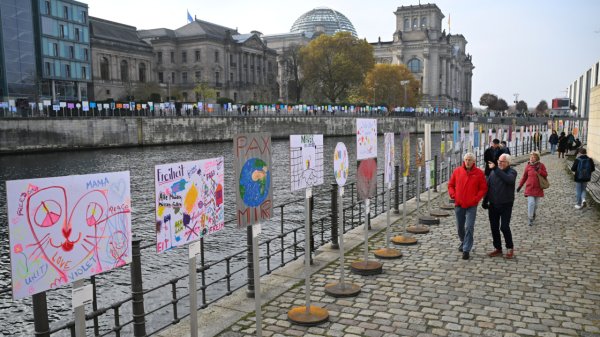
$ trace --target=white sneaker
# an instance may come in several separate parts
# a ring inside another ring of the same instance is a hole
[[[574,208],[576,209],[580,209],[583,207],[580,205],[575,205]]]

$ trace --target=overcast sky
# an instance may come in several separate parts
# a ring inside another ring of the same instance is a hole
[[[550,103],[552,98],[565,96],[567,87],[579,76],[600,59],[600,0],[440,0],[435,2],[444,14],[443,27],[452,33],[464,35],[468,42],[466,52],[472,55],[474,67],[472,102],[477,107],[481,95],[486,92],[495,94],[512,104],[515,92],[531,107],[535,107],[542,98]],[[353,23],[359,37],[375,43],[380,36],[382,41],[391,41],[395,28],[395,17],[393,13],[399,6],[420,4],[418,0],[408,1],[376,0],[372,1],[356,0],[306,0],[298,1],[276,0],[231,0],[211,1],[189,0],[79,0],[89,5],[89,15],[134,26],[139,29],[162,28],[176,29],[186,24],[186,10],[199,19],[235,29],[244,34],[256,29],[266,35],[288,32],[295,20],[304,13],[314,8],[325,6],[341,12]],[[450,30],[447,24],[450,17]]]

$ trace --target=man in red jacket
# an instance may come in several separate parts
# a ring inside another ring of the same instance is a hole
[[[483,171],[476,167],[474,154],[468,153],[464,155],[464,161],[463,165],[455,169],[448,184],[449,197],[455,200],[455,210],[458,235],[461,243],[458,250],[463,252],[462,259],[469,260],[469,253],[473,244],[473,239],[474,227],[478,204],[486,194],[488,189],[486,180]]]

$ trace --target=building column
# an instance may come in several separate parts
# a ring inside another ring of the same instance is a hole
[[[423,56],[423,73],[422,71],[423,77],[423,95],[430,95],[430,88],[429,57],[429,53],[424,53]]]
[[[441,82],[440,95],[444,95],[447,94],[447,63],[446,58],[442,58],[441,63]]]

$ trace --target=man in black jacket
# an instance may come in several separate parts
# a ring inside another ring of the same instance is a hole
[[[500,232],[503,234],[507,250],[506,259],[512,259],[514,255],[512,235],[510,228],[510,223],[514,199],[517,172],[510,166],[511,162],[511,156],[507,154],[502,154],[498,160],[497,167],[493,162],[489,162],[487,166],[490,170],[490,174],[488,178],[488,192],[482,204],[483,208],[488,210],[490,224],[493,240],[494,250],[488,253],[489,257],[503,256]]]
[[[586,206],[586,202],[585,200],[587,183],[591,180],[591,174],[595,171],[595,167],[593,159],[587,156],[587,151],[585,148],[581,148],[578,155],[573,164],[571,168],[571,171],[575,172],[576,196],[576,202],[575,209],[580,209]]]
[[[484,155],[485,172],[485,176],[488,177],[490,173],[490,170],[487,163],[492,162],[496,167],[498,163],[497,161],[499,157],[502,152],[499,145],[500,141],[497,139],[493,139],[491,146],[487,149],[485,150]]]

